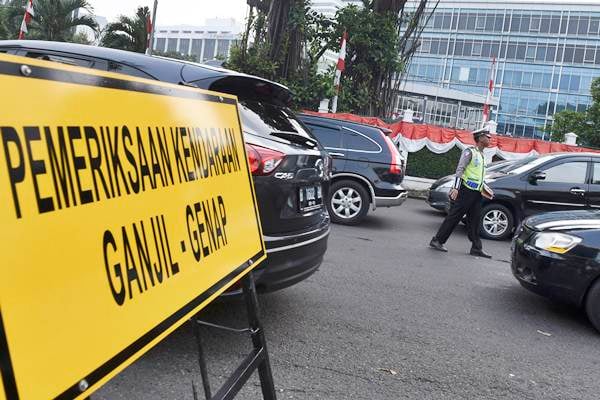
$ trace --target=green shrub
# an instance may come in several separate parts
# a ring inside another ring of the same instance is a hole
[[[449,175],[454,173],[462,152],[458,147],[455,147],[446,153],[440,154],[435,154],[425,147],[421,150],[414,153],[409,153],[406,175],[411,176],[425,178],[437,179],[444,176]]]

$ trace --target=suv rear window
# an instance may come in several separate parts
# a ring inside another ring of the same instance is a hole
[[[254,134],[269,137],[273,131],[288,132],[293,132],[311,139],[315,139],[289,109],[277,106],[266,102],[242,100],[239,104],[241,118],[244,131]]]
[[[344,134],[344,140],[345,146],[348,150],[352,151],[374,153],[378,153],[382,151],[381,146],[371,139],[365,135],[353,129],[342,127]]]

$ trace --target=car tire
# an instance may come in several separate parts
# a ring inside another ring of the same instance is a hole
[[[514,217],[511,211],[506,206],[496,203],[491,203],[484,206],[481,213],[480,226],[480,233],[483,238],[494,240],[504,240],[510,237],[513,231],[514,225]]]
[[[355,225],[361,222],[368,212],[370,201],[369,195],[366,189],[360,184],[351,180],[342,180],[332,183],[330,190],[330,196],[327,202],[327,206],[332,222],[340,224],[351,225]]]
[[[600,331],[600,279],[598,279],[592,286],[588,292],[586,297],[585,304],[585,309],[588,319],[597,330]]]

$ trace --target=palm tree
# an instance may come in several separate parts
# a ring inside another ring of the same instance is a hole
[[[55,41],[72,41],[77,27],[82,26],[87,26],[97,33],[98,29],[98,25],[91,15],[78,15],[80,8],[90,12],[92,8],[88,0],[34,0],[33,5],[35,14],[29,27],[27,37],[29,39],[33,39]],[[18,27],[21,22],[25,8],[26,0],[11,0],[8,13],[8,28],[12,31],[17,23],[16,32],[9,32],[10,36],[18,34]]]
[[[101,46],[125,50],[142,53],[146,51],[147,41],[148,23],[150,15],[150,11],[148,7],[139,7],[136,12],[133,18],[121,15],[116,22],[108,24],[101,40]]]

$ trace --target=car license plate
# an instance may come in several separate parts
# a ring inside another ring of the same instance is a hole
[[[322,204],[322,189],[320,185],[315,186],[299,187],[299,203],[300,211],[308,211],[321,208]]]

